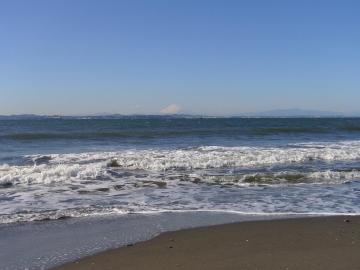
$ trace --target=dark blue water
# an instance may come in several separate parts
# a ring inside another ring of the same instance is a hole
[[[54,118],[19,120],[0,120],[0,223],[44,219],[54,219],[66,216],[76,217],[85,215],[186,210],[214,210],[250,213],[360,213],[359,185],[360,173],[360,118],[184,118],[162,117],[128,117],[120,119],[60,119]]]
[[[92,119],[58,119],[26,120],[0,120],[0,142],[2,158],[20,153],[57,152],[115,149],[137,147],[167,147],[171,148],[210,145],[236,146],[241,145],[263,145],[284,144],[292,141],[296,142],[317,141],[326,140],[330,141],[360,139],[360,118],[248,118],[179,118],[160,118]]]

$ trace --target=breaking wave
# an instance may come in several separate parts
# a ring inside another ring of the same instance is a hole
[[[291,183],[324,182],[339,181],[359,178],[359,171],[351,168],[343,171],[330,170],[301,172],[284,169],[279,172],[268,172],[244,173],[240,169],[263,168],[278,166],[289,166],[293,164],[310,164],[318,162],[336,162],[356,160],[360,160],[360,141],[329,143],[317,144],[313,143],[303,144],[295,144],[284,147],[230,147],[208,146],[188,149],[168,150],[126,150],[118,152],[102,152],[71,154],[57,154],[45,156],[34,155],[26,157],[30,164],[20,165],[0,165],[0,185],[6,185],[22,183],[32,184],[41,183],[45,184],[92,180],[108,180],[119,178],[122,174],[118,171],[126,171],[136,175],[145,175],[144,179],[165,173],[169,176],[176,175],[200,175],[201,181],[205,182],[215,178],[219,182],[250,183],[277,183],[286,182]],[[211,171],[215,172],[215,176],[205,176]],[[217,177],[217,170],[224,170]]]
[[[181,149],[168,149],[126,150],[114,152],[99,152],[24,156],[21,164],[0,164],[0,223],[22,222],[99,215],[167,211],[211,210],[269,214],[284,213],[359,213],[358,200],[360,193],[360,141],[343,141],[336,143],[305,143],[291,144],[281,147],[235,147],[209,146]]]

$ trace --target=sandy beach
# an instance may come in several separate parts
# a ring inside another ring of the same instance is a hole
[[[55,268],[57,270],[104,269],[104,270],[121,269],[131,270],[136,269],[219,269],[301,269],[322,269],[326,270],[339,269],[360,269],[360,217],[341,217],[323,217],[265,221],[255,221],[185,230],[174,232],[165,233],[151,240],[108,251],[71,263]]]

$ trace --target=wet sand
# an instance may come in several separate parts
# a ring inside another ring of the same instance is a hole
[[[121,248],[107,251],[55,268],[59,270],[78,270],[82,269],[123,270],[170,270],[174,269],[201,270],[222,269],[227,270],[238,269],[245,270],[249,269],[290,270],[294,269],[299,270],[310,269],[343,270],[360,269],[360,217],[328,217],[306,218],[266,221],[257,221],[215,226],[165,233],[151,240]]]

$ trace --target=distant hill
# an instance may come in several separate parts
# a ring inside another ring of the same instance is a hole
[[[346,115],[342,113],[325,111],[310,110],[296,109],[281,109],[277,110],[273,110],[267,111],[248,114],[248,116],[261,117],[345,117]]]
[[[29,114],[22,114],[20,115],[0,115],[0,120],[20,120],[25,119],[23,120],[34,119],[42,119],[50,116],[45,116]]]
[[[147,119],[160,118],[165,119],[188,118],[198,118],[205,117],[207,116],[193,115],[180,114],[158,115],[131,115],[112,114],[94,115],[88,115],[74,116],[52,115],[42,115],[24,114],[19,115],[0,115],[0,120],[30,120],[53,119]]]
[[[240,117],[360,117],[360,113],[358,114],[346,114],[337,112],[321,111],[312,110],[294,109],[280,109],[278,110],[272,110],[261,112],[249,113],[236,115],[226,116],[195,115],[189,114],[156,114],[152,115],[136,114],[131,115],[113,114],[82,115],[76,116],[50,115],[36,115],[32,114],[10,115],[0,115],[0,120],[29,120],[52,119],[151,119],[155,118],[166,119],[193,118],[205,118]]]

